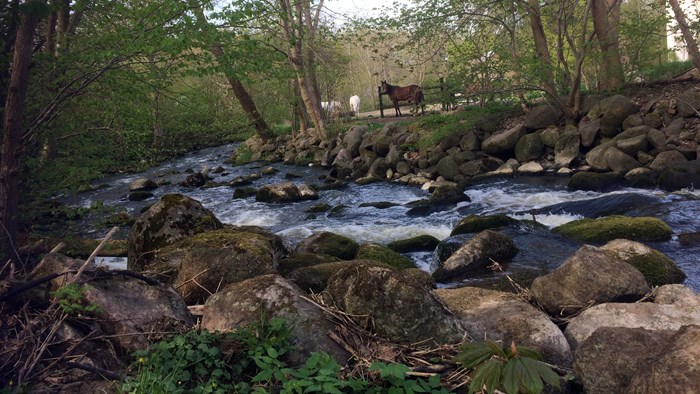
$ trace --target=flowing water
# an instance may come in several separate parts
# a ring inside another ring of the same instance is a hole
[[[283,204],[256,203],[254,197],[233,199],[233,188],[227,186],[189,189],[177,185],[186,177],[188,168],[198,171],[204,167],[212,169],[221,166],[226,170],[223,174],[210,174],[218,182],[227,182],[237,177],[261,172],[262,164],[235,166],[223,164],[235,148],[234,144],[195,152],[142,173],[112,176],[95,183],[105,186],[96,191],[64,198],[67,205],[87,207],[99,200],[107,206],[122,207],[134,215],[166,193],[183,193],[199,201],[216,215],[222,223],[261,226],[281,236],[292,246],[314,232],[329,231],[347,236],[361,242],[385,243],[427,233],[443,241],[460,219],[470,214],[486,214],[503,213],[517,219],[534,219],[550,228],[579,218],[618,214],[633,216],[653,216],[662,219],[675,230],[672,241],[649,244],[673,259],[689,275],[686,284],[698,291],[700,287],[700,265],[697,258],[700,246],[683,247],[678,243],[677,234],[700,231],[700,193],[687,191],[672,194],[647,189],[625,189],[605,193],[566,190],[567,178],[554,176],[533,176],[493,180],[465,189],[472,201],[459,203],[449,209],[423,217],[408,216],[405,203],[428,197],[428,192],[417,187],[391,182],[382,182],[361,186],[350,182],[343,189],[319,191],[320,200]],[[526,226],[508,231],[521,251],[506,268],[521,267],[552,269],[561,263],[580,246],[544,230]],[[280,171],[276,174],[263,176],[252,183],[254,187],[288,181],[287,174],[298,176],[293,182],[319,185],[327,170],[319,167],[299,167],[276,163],[269,165]],[[155,197],[141,202],[127,201],[129,182],[142,177],[172,182],[154,191]],[[421,268],[429,271],[435,264],[435,253],[415,253],[410,255]],[[85,234],[98,238],[107,233],[104,228],[96,228],[96,218],[88,218],[81,229]],[[320,203],[342,208],[310,217],[306,210]],[[389,201],[398,205],[383,209],[359,204]]]

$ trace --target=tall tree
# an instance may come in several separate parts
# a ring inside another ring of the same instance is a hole
[[[190,3],[192,4],[198,28],[211,37],[210,50],[219,64],[233,91],[241,106],[247,115],[251,123],[255,128],[257,134],[262,140],[266,141],[272,136],[269,127],[258,110],[253,99],[250,95],[241,81],[236,74],[231,64],[227,63],[225,52],[221,42],[218,37],[218,30],[207,20],[202,8],[196,1],[191,0]]]
[[[0,231],[0,257],[7,258],[15,258],[14,249],[14,243],[16,239],[18,223],[18,197],[22,144],[22,137],[29,72],[32,56],[34,34],[41,16],[46,14],[48,10],[45,1],[37,0],[27,0],[20,6],[20,18],[19,27],[14,42],[10,79],[6,99],[3,120],[3,130],[2,157],[0,161],[0,223],[3,227]]]
[[[698,44],[695,38],[694,33],[691,29],[688,23],[684,12],[680,5],[678,0],[668,0],[669,3],[674,13],[675,18],[677,22],[683,38],[686,44],[687,50],[695,67],[700,71],[700,51],[698,48]]]
[[[613,90],[618,88],[623,84],[624,80],[623,70],[619,50],[619,36],[620,8],[621,0],[591,0],[591,9],[594,28],[599,44],[601,52],[601,61],[599,75],[600,89],[605,90]]]

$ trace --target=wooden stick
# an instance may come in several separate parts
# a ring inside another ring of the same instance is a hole
[[[31,277],[33,276],[42,268],[46,261],[47,261],[45,256],[30,273],[27,277]],[[61,242],[53,248],[49,253],[49,254],[53,253],[57,253],[65,247],[65,242]]]
[[[103,249],[109,239],[118,231],[119,227],[116,226],[111,229],[100,243],[95,249],[78,271],[71,281],[71,284],[76,283],[77,281],[88,266],[90,266],[99,252]]]

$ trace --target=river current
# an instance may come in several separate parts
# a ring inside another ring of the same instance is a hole
[[[209,173],[216,182],[227,182],[237,177],[260,173],[263,167],[270,166],[280,171],[273,175],[264,175],[253,183],[253,187],[288,181],[318,185],[329,170],[319,167],[288,166],[281,163],[266,164],[256,163],[240,166],[224,164],[234,150],[235,144],[201,150],[140,173],[111,176],[92,183],[103,187],[98,190],[63,198],[66,205],[87,207],[100,200],[107,206],[123,209],[134,215],[166,193],[183,193],[199,201],[224,223],[239,225],[253,225],[263,227],[279,235],[292,246],[314,232],[329,231],[350,237],[359,242],[372,242],[382,244],[427,233],[443,241],[460,219],[468,215],[503,213],[517,219],[534,219],[550,228],[580,218],[619,214],[656,217],[668,223],[675,230],[672,241],[648,244],[665,253],[679,265],[688,276],[685,284],[700,292],[700,246],[683,247],[678,241],[678,234],[700,232],[700,193],[695,191],[668,193],[656,190],[626,188],[606,193],[566,190],[567,178],[553,175],[529,176],[490,180],[464,189],[472,201],[460,203],[446,210],[422,217],[407,215],[406,203],[428,197],[429,193],[417,187],[393,182],[382,182],[361,186],[351,182],[341,189],[319,191],[319,200],[284,204],[257,203],[254,197],[233,199],[233,187],[187,188],[177,185],[188,175],[185,170],[223,167],[225,171],[220,174]],[[547,231],[530,229],[508,230],[521,251],[505,269],[519,266],[532,268],[551,269],[560,264],[580,246]],[[128,201],[128,185],[134,180],[143,177],[171,183],[155,189],[153,198],[138,202]],[[84,234],[100,239],[108,230],[98,225],[99,219],[88,216],[80,229]],[[415,253],[410,255],[420,268],[429,271],[434,267],[436,256],[432,253]],[[331,212],[311,215],[305,211],[321,202],[337,208]],[[390,202],[398,205],[382,209],[360,204]]]

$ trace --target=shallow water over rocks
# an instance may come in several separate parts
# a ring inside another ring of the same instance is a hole
[[[283,237],[291,246],[315,232],[329,231],[350,237],[360,242],[373,242],[382,244],[423,234],[429,234],[442,240],[449,237],[450,231],[466,215],[503,213],[517,219],[533,219],[549,228],[580,218],[619,214],[631,216],[654,216],[663,220],[674,229],[672,241],[648,244],[672,258],[689,275],[685,284],[700,292],[700,245],[682,246],[678,240],[678,234],[700,232],[700,193],[691,191],[670,194],[656,190],[628,188],[605,193],[585,191],[570,191],[566,189],[567,178],[556,176],[524,176],[506,179],[493,179],[468,188],[464,191],[472,199],[427,216],[407,216],[406,203],[428,197],[428,192],[415,187],[392,182],[379,182],[361,186],[351,182],[338,190],[319,190],[319,200],[282,204],[257,203],[254,197],[233,199],[233,187],[188,188],[177,185],[188,175],[187,169],[199,171],[206,166],[215,182],[228,182],[239,176],[261,173],[264,167],[271,166],[279,171],[273,174],[264,175],[251,183],[253,187],[289,181],[299,184],[323,185],[321,178],[329,173],[325,168],[288,166],[281,163],[234,166],[223,163],[235,148],[235,144],[198,151],[138,174],[116,175],[94,182],[94,186],[105,185],[98,190],[64,198],[62,202],[74,206],[89,206],[99,200],[107,206],[122,208],[135,215],[166,193],[182,193],[198,200],[225,224],[262,226]],[[576,243],[551,233],[545,228],[520,226],[506,230],[520,250],[512,262],[503,266],[507,272],[518,267],[544,271],[558,266],[580,246]],[[148,177],[164,185],[153,191],[154,197],[143,201],[128,201],[128,186],[134,179]],[[101,218],[87,216],[80,230],[85,234],[99,239],[107,230],[98,226]],[[426,252],[409,254],[421,268],[429,271],[434,267],[436,254]],[[337,209],[311,214],[306,211],[322,202]],[[218,167],[224,168],[220,174],[210,171]],[[466,237],[457,236],[452,245]],[[126,239],[126,229],[120,235]],[[380,202],[395,203],[383,206]]]

